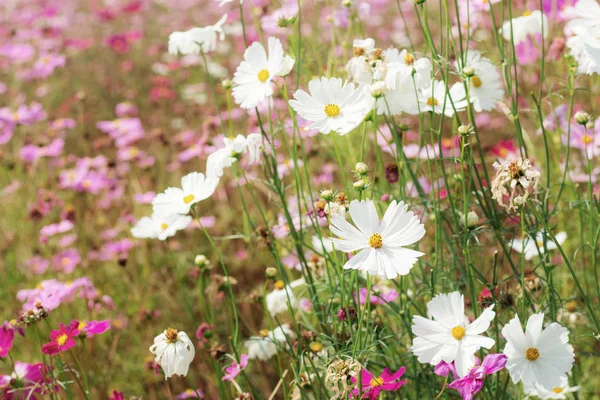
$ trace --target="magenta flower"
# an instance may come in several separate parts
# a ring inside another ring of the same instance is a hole
[[[202,390],[200,388],[194,389],[189,388],[175,397],[178,400],[204,398],[204,394]]]
[[[30,364],[19,361],[15,361],[14,366],[14,370],[11,375],[4,375],[0,377],[0,397],[8,399],[19,398],[28,398],[35,399],[38,398],[32,394],[36,393],[47,393],[48,390],[56,390],[59,388],[55,385],[53,386],[44,378],[47,373],[47,369],[42,363]],[[23,394],[13,398],[11,391],[12,388],[17,389],[16,393],[21,393]],[[7,389],[3,393],[1,389]]]
[[[114,390],[109,398],[109,400],[124,400],[124,396],[122,392],[118,392],[115,390]]]
[[[4,358],[7,356],[13,345],[14,337],[14,328],[6,323],[0,330],[0,358]]]
[[[374,400],[378,397],[381,391],[396,391],[407,381],[403,380],[398,381],[405,371],[405,367],[401,367],[399,370],[392,374],[392,372],[387,368],[385,368],[380,376],[375,376],[370,372],[364,369],[361,372],[361,383],[352,392],[352,396],[355,398],[368,399]],[[351,379],[354,384],[357,380],[353,377]]]
[[[76,344],[75,339],[79,333],[79,321],[73,321],[67,327],[59,322],[59,329],[51,331],[50,336],[50,342],[43,345],[42,348],[42,352],[52,356],[70,349]]]
[[[484,384],[485,377],[501,370],[505,367],[507,360],[507,356],[503,354],[489,354],[484,358],[483,363],[479,364],[479,360],[476,358],[476,366],[471,369],[465,377],[455,380],[448,385],[448,388],[456,389],[463,398],[465,400],[472,400],[474,395],[480,391]]]
[[[378,287],[374,286],[369,297],[370,303],[374,305],[383,305],[391,302],[395,300],[399,295],[397,291],[393,289],[386,289],[381,292]],[[355,298],[357,297],[361,305],[365,303],[367,295],[367,288],[361,288],[358,293],[358,297],[355,292]]]
[[[78,328],[80,335],[90,338],[96,335],[101,334],[105,332],[109,329],[111,325],[110,320],[104,320],[102,321],[73,321],[71,324],[78,322]]]
[[[248,361],[248,354],[241,354],[240,361],[239,365],[235,360],[231,365],[225,369],[226,374],[222,377],[222,381],[232,381],[238,376],[240,372],[246,368]]]

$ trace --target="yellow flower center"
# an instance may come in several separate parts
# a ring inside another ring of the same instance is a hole
[[[279,281],[276,281],[274,285],[276,289],[281,290],[285,287],[285,283],[281,280],[277,280]]]
[[[326,104],[324,111],[328,118],[329,117],[335,117],[339,115],[340,113],[340,107],[334,104],[328,104],[327,106]]]
[[[270,331],[266,329],[263,329],[259,331],[259,336],[264,338],[265,337],[269,335]]]
[[[61,265],[64,267],[68,266],[70,263],[70,259],[67,257],[63,257],[61,260]]]
[[[593,140],[591,136],[586,134],[586,135],[583,136],[581,140],[583,144],[587,145],[591,144]]]
[[[62,334],[56,338],[56,341],[59,346],[64,346],[68,339],[68,336],[65,334]]]
[[[311,342],[309,346],[310,349],[314,352],[319,352],[323,350],[323,346],[321,343],[317,342]]]
[[[405,64],[410,65],[412,65],[413,64],[415,60],[413,55],[409,53],[407,53],[404,58]]]
[[[80,321],[78,326],[78,330],[81,331],[87,326],[87,323],[84,321]]]
[[[374,233],[369,239],[369,245],[373,248],[377,249],[381,248],[383,244],[383,240],[381,235],[378,233]]]
[[[540,351],[536,348],[530,347],[532,348],[528,348],[525,353],[526,359],[529,361],[534,361],[538,359],[540,355],[539,352]]]
[[[169,226],[165,223],[163,223],[162,222],[161,227],[162,230],[166,230],[168,227]]]
[[[433,97],[429,97],[427,100],[426,104],[429,106],[437,106],[439,103],[437,99]]]
[[[381,377],[375,377],[371,379],[370,383],[371,387],[375,387],[382,386],[385,382],[383,378]]]
[[[563,388],[558,387],[554,387],[552,391],[555,393],[561,393],[563,392]]]
[[[465,336],[466,332],[464,327],[460,326],[456,326],[452,329],[451,333],[454,339],[459,340],[460,340]]]
[[[178,331],[175,329],[168,327],[170,328],[167,328],[165,335],[168,343],[172,343],[170,344],[177,342],[178,335]]]
[[[477,76],[473,76],[471,79],[472,85],[476,88],[480,88],[482,85],[482,83],[481,79]]]
[[[257,76],[259,81],[262,82],[266,82],[270,75],[268,70],[264,69],[260,71]]]
[[[192,194],[185,196],[183,199],[184,203],[187,204],[191,203],[194,199],[194,195],[190,195]]]
[[[532,15],[532,12],[528,10],[527,10],[523,12],[523,16],[528,16]]]

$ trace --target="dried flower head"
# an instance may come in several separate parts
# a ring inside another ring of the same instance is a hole
[[[355,378],[359,375],[362,368],[361,364],[352,358],[343,359],[337,358],[332,361],[327,368],[325,379],[325,386],[332,394],[331,400],[346,398],[356,384],[352,382],[351,378]]]
[[[538,191],[540,176],[540,172],[533,167],[528,159],[523,159],[520,157],[515,160],[509,160],[501,163],[499,162],[493,163],[498,173],[492,183],[492,197],[503,207],[509,212],[516,210],[526,202],[531,197],[535,197]]]

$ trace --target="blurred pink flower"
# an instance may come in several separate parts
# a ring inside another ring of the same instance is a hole
[[[240,357],[240,362],[234,361],[230,366],[226,367],[224,376],[222,377],[222,381],[233,381],[241,372],[241,371],[245,369],[248,363],[248,355],[243,353]]]

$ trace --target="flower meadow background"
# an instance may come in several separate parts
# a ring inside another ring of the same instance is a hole
[[[314,399],[369,398],[444,399],[599,398],[599,194],[600,4],[595,0],[420,0],[334,1],[50,0],[5,0],[0,3],[0,302],[0,396],[5,399],[201,398],[212,399]]]

